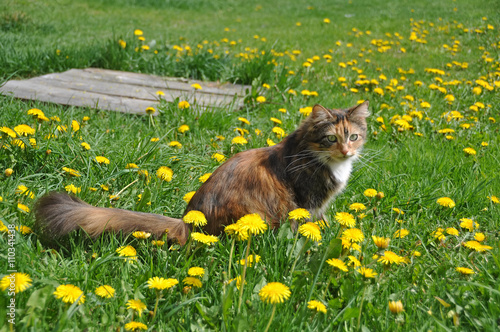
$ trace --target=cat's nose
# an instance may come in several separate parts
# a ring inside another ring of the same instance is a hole
[[[341,152],[344,156],[347,156],[349,152],[350,151],[346,149],[342,149]]]

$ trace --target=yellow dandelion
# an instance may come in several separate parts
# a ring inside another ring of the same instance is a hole
[[[183,196],[183,200],[187,203],[189,203],[192,198],[196,192],[197,191],[192,191],[187,193]]]
[[[403,263],[405,258],[398,255],[391,251],[386,250],[383,254],[378,260],[378,262],[380,262],[386,265],[394,264],[398,265]]]
[[[493,249],[491,246],[484,245],[477,241],[468,241],[462,244],[467,248],[472,249],[478,252],[482,252]]]
[[[178,108],[181,109],[188,109],[190,106],[189,102],[185,101],[180,101],[178,104]]]
[[[358,212],[362,211],[366,209],[366,206],[364,204],[360,203],[353,203],[349,206],[349,210],[354,210],[352,211]]]
[[[266,98],[263,96],[258,96],[256,99],[256,100],[258,103],[262,103],[266,102]]]
[[[455,207],[455,203],[451,198],[447,197],[441,197],[436,201],[437,203],[438,204],[444,207],[451,208]]]
[[[202,90],[202,86],[200,84],[196,83],[192,84],[191,87],[192,87],[196,90]]]
[[[475,274],[475,273],[472,269],[464,267],[456,267],[455,270],[460,273],[464,275],[468,275]]]
[[[375,189],[369,188],[370,189],[366,189],[363,194],[364,194],[364,196],[371,198],[375,197],[377,195],[377,191]]]
[[[181,125],[178,129],[178,132],[183,133],[184,133],[190,130],[189,126],[185,124]]]
[[[242,117],[238,117],[238,120],[245,124],[250,125],[249,119],[248,121],[247,119]]]
[[[322,238],[320,228],[318,225],[312,222],[307,222],[303,224],[298,228],[298,232],[307,238],[317,242],[321,241]]]
[[[182,144],[180,142],[176,141],[171,141],[170,143],[169,141],[169,146],[171,147],[180,148],[178,149],[182,148]]]
[[[278,138],[283,138],[286,134],[284,130],[282,128],[278,127],[274,127],[273,126],[272,131]]]
[[[492,203],[496,204],[500,204],[500,199],[498,197],[491,195],[493,196],[487,196],[487,197]]]
[[[173,278],[169,278],[167,279],[160,277],[154,277],[149,279],[148,278],[147,284],[149,289],[155,289],[160,290],[169,289],[178,284],[178,280]]]
[[[15,272],[4,276],[0,281],[0,288],[3,292],[8,289],[9,293],[13,292],[16,294],[24,291],[28,288],[32,286],[32,280],[28,274],[19,272]]]
[[[191,238],[195,241],[205,244],[210,245],[215,243],[219,241],[218,237],[211,235],[207,235],[202,233],[196,232],[192,232],[191,234]]]
[[[23,235],[31,234],[32,233],[32,229],[29,227],[24,225],[20,225],[15,227],[16,230]]]
[[[157,110],[153,107],[147,107],[145,110],[146,114],[151,115],[153,115],[156,111]]]
[[[34,135],[35,133],[35,129],[25,124],[22,124],[15,127],[14,126],[14,131],[18,134],[16,135],[23,136]]]
[[[389,301],[388,307],[389,305],[389,310],[394,314],[398,314],[404,311],[404,308],[402,303],[399,299],[398,301]]]
[[[18,209],[27,213],[31,212],[30,211],[29,207],[21,203],[18,203],[17,205]]]
[[[457,236],[459,236],[459,231],[456,229],[452,227],[448,227],[450,228],[446,228],[446,233],[450,235]]]
[[[326,306],[321,302],[316,300],[312,300],[308,302],[307,308],[313,310],[314,310],[317,312],[321,312],[326,314],[327,310]]]
[[[240,218],[237,222],[242,228],[244,230],[253,235],[257,235],[263,233],[267,230],[268,227],[266,223],[261,217],[259,214],[255,213],[253,214],[248,214]]]
[[[188,275],[194,277],[203,277],[204,273],[205,273],[205,269],[201,267],[190,267],[188,271]]]
[[[342,239],[344,239],[350,242],[362,242],[364,239],[364,235],[360,229],[355,228],[351,228],[343,231],[342,235]]]
[[[211,158],[216,160],[217,162],[221,162],[225,161],[226,157],[222,154],[218,153],[214,153],[211,157]]]
[[[173,174],[173,170],[166,166],[162,166],[157,170],[156,174],[159,179],[164,181],[169,182],[172,180]]]
[[[207,224],[207,220],[205,216],[202,212],[194,210],[192,210],[185,214],[182,218],[184,222],[188,224],[192,224],[196,227],[201,227],[206,225]]]
[[[354,256],[350,255],[348,257],[349,260],[348,265],[350,266],[359,267],[361,266],[361,262]]]
[[[342,271],[347,272],[348,270],[348,269],[346,265],[342,260],[334,258],[333,258],[326,260],[326,263],[335,268],[337,268]]]
[[[57,299],[61,299],[64,303],[68,303],[72,304],[76,302],[78,299],[78,305],[83,304],[85,301],[85,295],[83,295],[83,291],[78,287],[71,284],[65,284],[67,285],[62,285],[58,286],[53,294]]]
[[[249,255],[247,260],[243,259],[242,259],[239,261],[240,265],[245,265],[245,263],[246,263],[248,267],[252,267],[255,262],[255,264],[258,263],[260,261],[261,257],[260,255]]]
[[[213,173],[207,173],[199,177],[199,182],[204,183],[207,181],[212,174]]]
[[[90,150],[91,148],[89,144],[85,142],[82,142],[81,145],[84,150]]]
[[[249,236],[247,228],[246,228],[241,224],[237,223],[233,223],[225,227],[224,232],[225,230],[225,233],[231,236],[234,236],[237,240],[242,241],[243,241],[247,240]]]
[[[112,287],[108,285],[103,285],[95,289],[95,294],[103,298],[110,298],[114,297],[115,293],[115,289]]]
[[[141,300],[131,299],[126,304],[126,308],[129,309],[136,311],[138,314],[140,318],[141,316],[143,311],[147,310],[147,306]]]
[[[15,131],[7,127],[0,127],[0,133],[3,135],[0,135],[0,137],[6,136],[9,137],[13,138],[17,137],[17,135]]]
[[[389,238],[380,237],[376,236],[372,236],[372,239],[375,245],[380,249],[384,249],[388,248],[389,244],[391,239]]]
[[[125,246],[123,246],[118,248],[116,251],[119,255],[121,257],[126,257],[126,261],[130,263],[133,263],[136,259],[137,261],[137,252],[135,248],[129,245]]]
[[[132,321],[126,324],[125,325],[125,329],[128,331],[147,330],[148,329],[147,325],[144,324],[144,323]]]
[[[481,242],[485,240],[486,238],[485,234],[480,232],[476,232],[478,233],[475,233],[474,238],[476,241]]]
[[[259,295],[262,301],[266,303],[276,304],[277,303],[282,303],[290,297],[291,292],[289,287],[279,282],[270,282],[263,287],[259,292]]]
[[[109,159],[103,156],[96,156],[94,160],[100,164],[110,164],[110,163]]]
[[[132,236],[138,239],[148,239],[151,235],[152,234],[147,232],[141,231],[136,231],[132,233]]]
[[[302,222],[311,218],[310,212],[307,210],[303,208],[299,208],[289,212],[288,216],[290,220],[291,219],[297,221]]]
[[[237,136],[232,139],[232,144],[237,144],[244,145],[248,143],[248,141],[242,136]]]
[[[78,177],[82,176],[81,175],[78,171],[67,167],[63,167],[62,170],[68,174],[72,176]]]
[[[202,287],[202,283],[198,278],[192,277],[187,277],[183,279],[183,283],[186,285],[195,287],[200,288]]]
[[[377,274],[373,269],[364,267],[359,267],[356,271],[362,275],[363,277],[368,278],[375,278],[375,277]]]
[[[343,226],[350,227],[354,227],[356,223],[356,221],[353,215],[349,213],[345,212],[337,212],[334,218],[335,218],[336,221]]]
[[[67,192],[70,192],[76,195],[76,194],[81,192],[81,187],[76,187],[75,185],[71,184],[68,185],[64,187]]]
[[[471,219],[467,218],[461,218],[460,221],[461,221],[460,226],[461,228],[465,228],[469,230],[471,232],[475,229],[479,228],[479,224]]]
[[[401,230],[397,230],[394,234],[393,237],[396,238],[403,238],[407,236],[410,232],[406,229],[399,229]]]

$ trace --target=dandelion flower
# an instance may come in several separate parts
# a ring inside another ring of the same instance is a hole
[[[308,302],[307,308],[312,310],[316,310],[316,312],[321,312],[326,314],[327,310],[326,306],[321,302],[316,300],[312,300]]]
[[[450,235],[457,236],[459,236],[459,231],[456,229],[452,227],[448,227],[450,228],[446,228],[446,233]]]
[[[394,234],[393,237],[396,238],[403,238],[407,236],[410,232],[406,229],[399,229],[401,230],[397,230]]]
[[[169,146],[171,147],[180,148],[178,149],[182,148],[182,144],[180,142],[176,141],[171,141],[170,143],[169,141]]]
[[[278,138],[283,138],[285,136],[285,132],[282,128],[278,127],[273,127],[272,130],[273,134],[274,132]]]
[[[246,263],[248,267],[252,267],[254,263],[258,263],[260,261],[261,257],[260,255],[249,255],[247,260],[243,259],[242,259],[239,261],[240,265],[245,265],[245,263]]]
[[[342,260],[334,258],[332,258],[325,261],[331,266],[345,272],[349,271],[346,265]]]
[[[253,214],[248,214],[240,218],[237,222],[244,229],[249,233],[253,235],[257,235],[262,233],[268,229],[267,225],[263,219],[261,218],[259,214],[255,213]]]
[[[200,84],[196,83],[195,83],[191,85],[195,90],[202,90],[202,88]]]
[[[210,245],[215,243],[218,242],[218,237],[211,235],[207,235],[202,233],[196,232],[192,232],[191,234],[191,238],[196,241],[205,244]]]
[[[232,144],[237,144],[244,145],[248,143],[248,141],[242,136],[237,136],[232,139]]]
[[[83,295],[83,291],[78,287],[71,284],[66,284],[68,285],[61,285],[57,287],[55,292],[53,293],[54,295],[57,299],[61,299],[64,303],[68,303],[72,304],[78,300],[78,305],[83,304],[85,301],[85,295]]]
[[[256,100],[258,103],[262,103],[266,102],[266,98],[263,96],[258,96],[256,99]]]
[[[472,269],[464,267],[456,267],[455,270],[460,273],[464,275],[468,275],[475,274],[475,273]]]
[[[498,197],[491,195],[493,196],[487,196],[488,200],[489,198],[491,202],[496,204],[500,204],[500,199]]]
[[[211,157],[211,158],[216,160],[217,162],[221,162],[225,161],[226,157],[222,154],[218,153],[214,153]]]
[[[374,189],[368,188],[370,189],[366,189],[363,194],[364,194],[364,196],[371,198],[375,197],[377,195],[377,191]]]
[[[360,267],[361,265],[361,263],[355,256],[349,255],[348,258],[350,262],[349,261],[348,265],[351,265],[355,267]]]
[[[103,285],[95,289],[95,294],[103,298],[110,298],[114,297],[115,293],[115,289],[112,287],[108,285]]]
[[[479,242],[480,242],[484,241],[486,237],[484,233],[478,232],[476,234],[475,232],[474,239]]]
[[[32,233],[32,229],[30,227],[23,225],[19,225],[21,226],[16,226],[15,229],[20,233],[24,235]]]
[[[234,223],[227,226],[226,226],[224,230],[226,234],[233,236],[239,241],[243,241],[247,240],[249,236],[247,228],[243,225],[238,223]]]
[[[129,300],[126,304],[126,308],[128,309],[135,310],[138,314],[140,318],[141,316],[143,311],[146,310],[147,310],[147,306],[141,300],[131,299],[133,300]]]
[[[35,133],[35,129],[25,124],[22,124],[15,127],[14,126],[14,130],[19,136],[23,136],[34,135]]]
[[[360,203],[353,203],[349,206],[349,210],[354,210],[355,212],[359,212],[365,210],[366,208],[366,206],[364,204]]]
[[[188,109],[190,106],[189,102],[185,101],[180,101],[178,104],[178,108],[181,109]]]
[[[238,120],[245,124],[250,125],[250,123],[247,119],[242,117],[238,117]]]
[[[192,286],[195,287],[200,288],[202,287],[202,283],[198,278],[192,277],[187,277],[183,279],[183,283],[186,285]]]
[[[136,231],[132,233],[132,236],[138,239],[146,239],[150,237],[151,235],[152,234],[147,232],[141,231]]]
[[[356,271],[362,275],[363,277],[368,278],[374,278],[377,274],[373,269],[364,267],[361,267],[356,270]]]
[[[148,279],[147,284],[149,289],[155,289],[160,290],[169,289],[174,286],[178,284],[178,280],[173,278],[169,278],[167,279],[160,277],[155,277]]]
[[[391,239],[389,238],[380,237],[376,236],[372,236],[372,239],[375,245],[380,249],[384,249],[388,248],[389,244]]]
[[[451,198],[447,197],[440,197],[436,202],[440,205],[444,207],[451,208],[455,207],[455,203]]]
[[[403,263],[405,258],[398,255],[391,251],[386,250],[383,255],[377,260],[380,262],[386,265],[394,264],[398,265]]]
[[[464,148],[463,151],[464,151],[466,155],[476,155],[477,152],[472,148],[468,147],[466,148]]]
[[[100,156],[96,156],[95,158],[96,162],[98,162],[100,164],[110,164],[109,158],[108,160],[106,157]]]
[[[27,213],[31,212],[30,211],[29,207],[21,203],[18,203],[17,205],[18,209],[19,209]]]
[[[86,150],[90,150],[91,148],[89,144],[85,142],[82,142],[81,144],[82,148]]]
[[[192,198],[196,192],[197,191],[192,191],[187,193],[183,196],[183,200],[187,203],[189,203]]]
[[[290,297],[291,292],[289,287],[279,282],[271,282],[266,285],[259,291],[259,295],[262,301],[266,303],[276,304],[277,303],[282,303]]]
[[[159,179],[164,181],[169,182],[172,180],[173,174],[173,170],[166,166],[162,166],[157,170],[156,174]]]
[[[126,324],[125,325],[125,329],[128,331],[147,330],[148,329],[147,325],[144,324],[144,323],[132,321]]]
[[[204,183],[207,181],[212,174],[213,173],[207,173],[205,174],[200,177],[199,178],[199,182]]]
[[[13,290],[16,294],[24,291],[28,288],[32,286],[32,280],[28,274],[19,272],[15,272],[5,276],[0,280],[0,290],[4,291],[9,288],[9,292]]]
[[[360,229],[355,228],[351,228],[343,231],[342,235],[342,239],[344,239],[350,242],[362,242],[364,239],[364,235]]]
[[[472,249],[478,252],[482,252],[493,249],[491,246],[484,245],[477,241],[468,241],[462,244],[467,248]]]
[[[188,275],[194,277],[203,277],[204,273],[205,273],[205,269],[201,267],[190,267],[188,271]]]
[[[81,175],[78,171],[67,167],[63,167],[62,170],[68,174],[72,176],[78,177],[82,176]]]
[[[289,218],[290,219],[301,222],[311,218],[309,211],[303,208],[299,208],[289,212],[288,216]]]
[[[337,212],[334,218],[335,218],[336,221],[343,226],[350,227],[354,227],[356,223],[354,216],[352,214],[345,212]]]
[[[389,305],[389,310],[394,314],[398,314],[404,311],[404,308],[402,303],[399,299],[398,301],[389,301],[388,307]]]
[[[188,224],[192,224],[196,227],[199,227],[203,226],[207,224],[207,220],[205,216],[202,212],[194,210],[191,210],[182,218],[184,222]]]
[[[298,232],[307,238],[317,242],[322,240],[322,238],[320,230],[320,227],[316,224],[312,222],[307,222],[303,224],[298,228]]]
[[[469,230],[471,232],[475,229],[479,228],[479,224],[476,222],[468,218],[463,218],[459,220],[461,221],[460,226],[461,228],[465,228]]]
[[[118,248],[116,251],[119,255],[121,257],[126,257],[126,261],[130,262],[128,263],[133,263],[133,261],[137,260],[137,252],[135,248],[129,245],[127,246],[123,246]]]
[[[181,125],[178,129],[178,132],[183,133],[184,133],[190,130],[189,126],[184,124],[185,125]]]
[[[64,187],[67,192],[70,192],[76,195],[77,193],[81,192],[81,187],[76,187],[75,185],[71,184],[68,185]]]

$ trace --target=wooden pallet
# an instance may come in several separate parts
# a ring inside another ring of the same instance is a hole
[[[66,105],[92,108],[138,114],[145,114],[146,107],[157,107],[161,97],[168,102],[180,100],[186,100],[192,105],[197,105],[204,109],[211,108],[239,108],[243,106],[243,98],[247,90],[251,91],[249,86],[173,78],[135,73],[93,68],[85,69],[72,69],[62,73],[49,74],[25,80],[10,80],[0,88],[0,94],[27,100],[35,100]],[[203,89],[196,89],[191,86],[196,83]],[[164,95],[158,96],[157,91],[162,91]]]

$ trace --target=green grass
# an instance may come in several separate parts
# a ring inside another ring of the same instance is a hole
[[[151,330],[165,331],[206,330],[265,330],[274,307],[261,301],[257,292],[269,282],[280,282],[290,287],[291,297],[278,306],[270,328],[281,331],[360,330],[364,331],[499,330],[500,282],[499,205],[489,198],[500,197],[498,109],[500,82],[499,49],[500,10],[497,1],[421,1],[414,4],[401,1],[351,1],[341,4],[326,0],[314,3],[278,1],[274,4],[240,1],[90,1],[84,2],[10,1],[0,6],[0,81],[90,66],[147,73],[253,84],[242,111],[210,110],[200,114],[198,104],[181,111],[174,102],[161,104],[158,117],[134,116],[18,100],[0,95],[0,127],[32,126],[36,134],[17,138],[26,145],[23,149],[3,134],[0,143],[0,219],[6,225],[33,227],[33,215],[19,209],[18,202],[32,208],[36,197],[72,184],[82,190],[76,195],[91,204],[180,216],[185,208],[184,195],[200,186],[199,177],[216,169],[219,163],[211,157],[217,152],[229,157],[242,150],[266,146],[268,138],[278,143],[270,117],[279,118],[286,133],[292,132],[304,117],[298,109],[320,103],[330,107],[347,107],[365,99],[370,99],[369,139],[362,159],[357,163],[348,186],[327,211],[330,227],[322,231],[321,245],[307,241],[300,235],[297,244],[287,222],[279,230],[252,237],[250,252],[261,256],[260,262],[247,270],[242,305],[238,313],[239,291],[228,279],[240,275],[247,242],[237,242],[230,262],[232,240],[223,236],[214,246],[154,246],[151,241],[106,234],[93,241],[76,232],[53,248],[34,233],[15,236],[15,269],[32,277],[31,287],[16,295],[16,331],[74,330],[81,331],[123,330],[131,320],[143,322]],[[155,317],[145,311],[141,317],[126,308],[127,300],[140,299],[153,312],[157,294],[146,286],[149,277],[177,278],[180,284],[163,292]],[[364,236],[359,250],[340,248],[341,229],[334,217],[337,212],[351,212]],[[373,278],[365,278],[351,265],[346,273],[332,268],[323,261],[336,256],[348,263],[351,254],[378,274]],[[375,245],[371,235],[392,238],[388,250],[408,259],[404,264],[384,266],[374,255],[383,253]],[[68,284],[78,286],[87,298],[82,305],[66,304],[52,295],[57,286]],[[183,280],[193,265],[205,268],[201,288],[186,289]],[[8,274],[8,235],[0,235],[1,278]],[[116,254],[117,248],[128,245],[136,247],[138,260],[131,265]],[[481,233],[488,249],[482,253],[463,246]],[[61,119],[39,123],[26,113],[31,108],[40,108],[47,116]],[[95,288],[107,284],[117,291],[111,300],[95,296]],[[159,166],[169,166],[174,174],[171,182],[162,181],[155,176]],[[238,127],[248,130],[246,146],[231,144]],[[326,314],[307,309],[308,300],[321,300],[327,307]],[[388,302],[401,300],[405,311],[396,315],[390,312]],[[480,226],[472,232],[460,225],[464,217],[474,220]],[[446,209],[435,202],[442,197],[451,197],[457,206]],[[384,194],[383,199],[367,198],[363,193],[370,187]],[[404,115],[413,129],[401,130],[395,121]],[[5,290],[0,296],[0,307],[6,308],[12,297]],[[8,316],[1,314],[0,331],[9,331]],[[80,171],[81,177],[71,177],[62,170],[64,166]],[[348,209],[355,202],[366,204],[366,210],[357,212]],[[475,274],[462,276],[455,267],[469,267]],[[110,165],[97,164],[95,156],[107,156]],[[150,176],[125,167],[134,162]],[[145,42],[134,36],[134,29],[143,29]],[[404,228],[410,233],[398,239],[394,233]],[[34,197],[18,192],[21,185],[26,186]],[[458,110],[457,118],[448,120],[445,113]],[[303,90],[316,91],[318,96],[301,96]],[[186,123],[190,130],[182,134],[176,129]],[[81,124],[77,132],[71,129],[72,120]],[[171,140],[183,144],[180,149],[169,146]],[[474,148],[476,155],[466,155],[464,148]],[[252,124],[244,125],[237,117],[245,117]],[[448,135],[438,132],[446,128],[455,130]],[[91,150],[82,149],[81,142],[89,143]],[[266,97],[265,104],[255,101],[261,95]],[[117,43],[121,39],[128,43],[124,49]],[[135,51],[143,45],[151,46],[149,50]],[[447,102],[445,95],[454,95],[454,101]],[[294,273],[289,271],[297,258]],[[67,132],[56,129],[66,125]],[[3,175],[11,167],[13,174]]]

